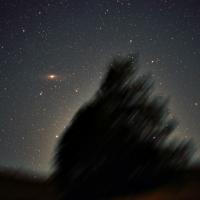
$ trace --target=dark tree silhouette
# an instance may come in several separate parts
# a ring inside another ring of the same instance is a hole
[[[110,65],[107,73],[98,90],[92,99],[80,108],[59,143],[55,159],[56,167],[56,171],[54,177],[59,183],[59,188],[61,195],[61,199],[71,200],[74,199],[103,199],[121,195],[135,194],[141,192],[175,181],[180,180],[182,173],[188,166],[191,156],[188,142],[183,144],[173,145],[165,145],[166,140],[175,128],[176,124],[175,120],[169,118],[169,112],[167,108],[168,100],[160,97],[153,97],[153,83],[150,76],[145,76],[137,77],[137,56],[130,56],[128,57],[115,59]]]

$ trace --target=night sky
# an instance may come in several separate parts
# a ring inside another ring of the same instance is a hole
[[[142,73],[151,71],[155,84],[156,92],[160,95],[171,96],[170,106],[171,112],[179,121],[179,127],[174,131],[175,136],[181,139],[192,137],[199,149],[200,145],[200,137],[199,133],[200,127],[200,49],[200,2],[196,0],[71,0],[43,0],[39,1],[17,0],[0,0],[0,166],[50,173],[54,149],[63,131],[78,108],[93,95],[99,84],[110,60],[117,55],[126,55],[134,52],[141,54],[139,63]]]

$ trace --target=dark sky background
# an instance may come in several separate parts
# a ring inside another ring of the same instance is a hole
[[[51,170],[53,151],[62,132],[76,111],[86,100],[90,98],[97,88],[106,69],[106,65],[114,55],[125,55],[136,52],[140,52],[140,64],[142,72],[151,72],[153,77],[156,82],[155,86],[158,94],[171,97],[170,109],[180,123],[174,133],[178,138],[183,139],[193,137],[199,149],[200,143],[200,137],[199,133],[200,125],[200,6],[199,0],[69,0],[43,0],[39,1],[25,0],[0,0],[0,166],[31,170],[37,172],[44,172],[49,173]],[[196,153],[197,159],[200,154]]]

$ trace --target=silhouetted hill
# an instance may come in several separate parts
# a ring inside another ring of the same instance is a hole
[[[191,169],[190,171],[186,172],[184,178],[181,182],[174,184],[167,185],[163,187],[161,187],[155,190],[147,192],[147,193],[140,194],[136,196],[125,196],[114,199],[117,200],[199,200],[200,198],[200,166],[199,168]]]
[[[47,178],[41,177],[34,178],[32,174],[26,174],[15,171],[9,170],[1,170],[0,175],[0,200],[58,200],[58,194],[56,193],[55,184],[49,182]],[[140,194],[136,196],[124,196],[112,198],[112,200],[200,200],[200,168],[190,170],[192,171],[185,173],[185,177],[182,182],[178,183],[179,184],[168,185],[159,188],[155,190]]]
[[[32,174],[28,174],[22,173],[18,171],[12,170],[8,170],[4,169],[0,171],[0,199],[3,200],[33,200],[42,200],[46,199],[50,200],[54,200],[56,199],[55,188],[54,184],[49,182],[47,178],[43,177],[37,177]]]

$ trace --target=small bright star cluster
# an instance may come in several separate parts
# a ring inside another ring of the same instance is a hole
[[[180,123],[174,135],[185,140],[192,136],[195,140],[198,147],[200,144],[200,137],[199,133],[200,127],[200,83],[200,5],[198,0],[188,0],[184,1],[172,0],[135,0],[88,0],[84,1],[74,0],[56,0],[32,1],[2,0],[0,6],[0,95],[0,166],[29,169],[35,171],[44,171],[48,173],[51,171],[53,151],[63,131],[69,123],[73,115],[84,102],[90,98],[97,88],[106,70],[105,66],[114,55],[126,55],[130,53],[139,53],[140,59],[141,73],[150,72],[155,82],[156,94],[172,97],[170,106],[172,115],[178,118]]]

